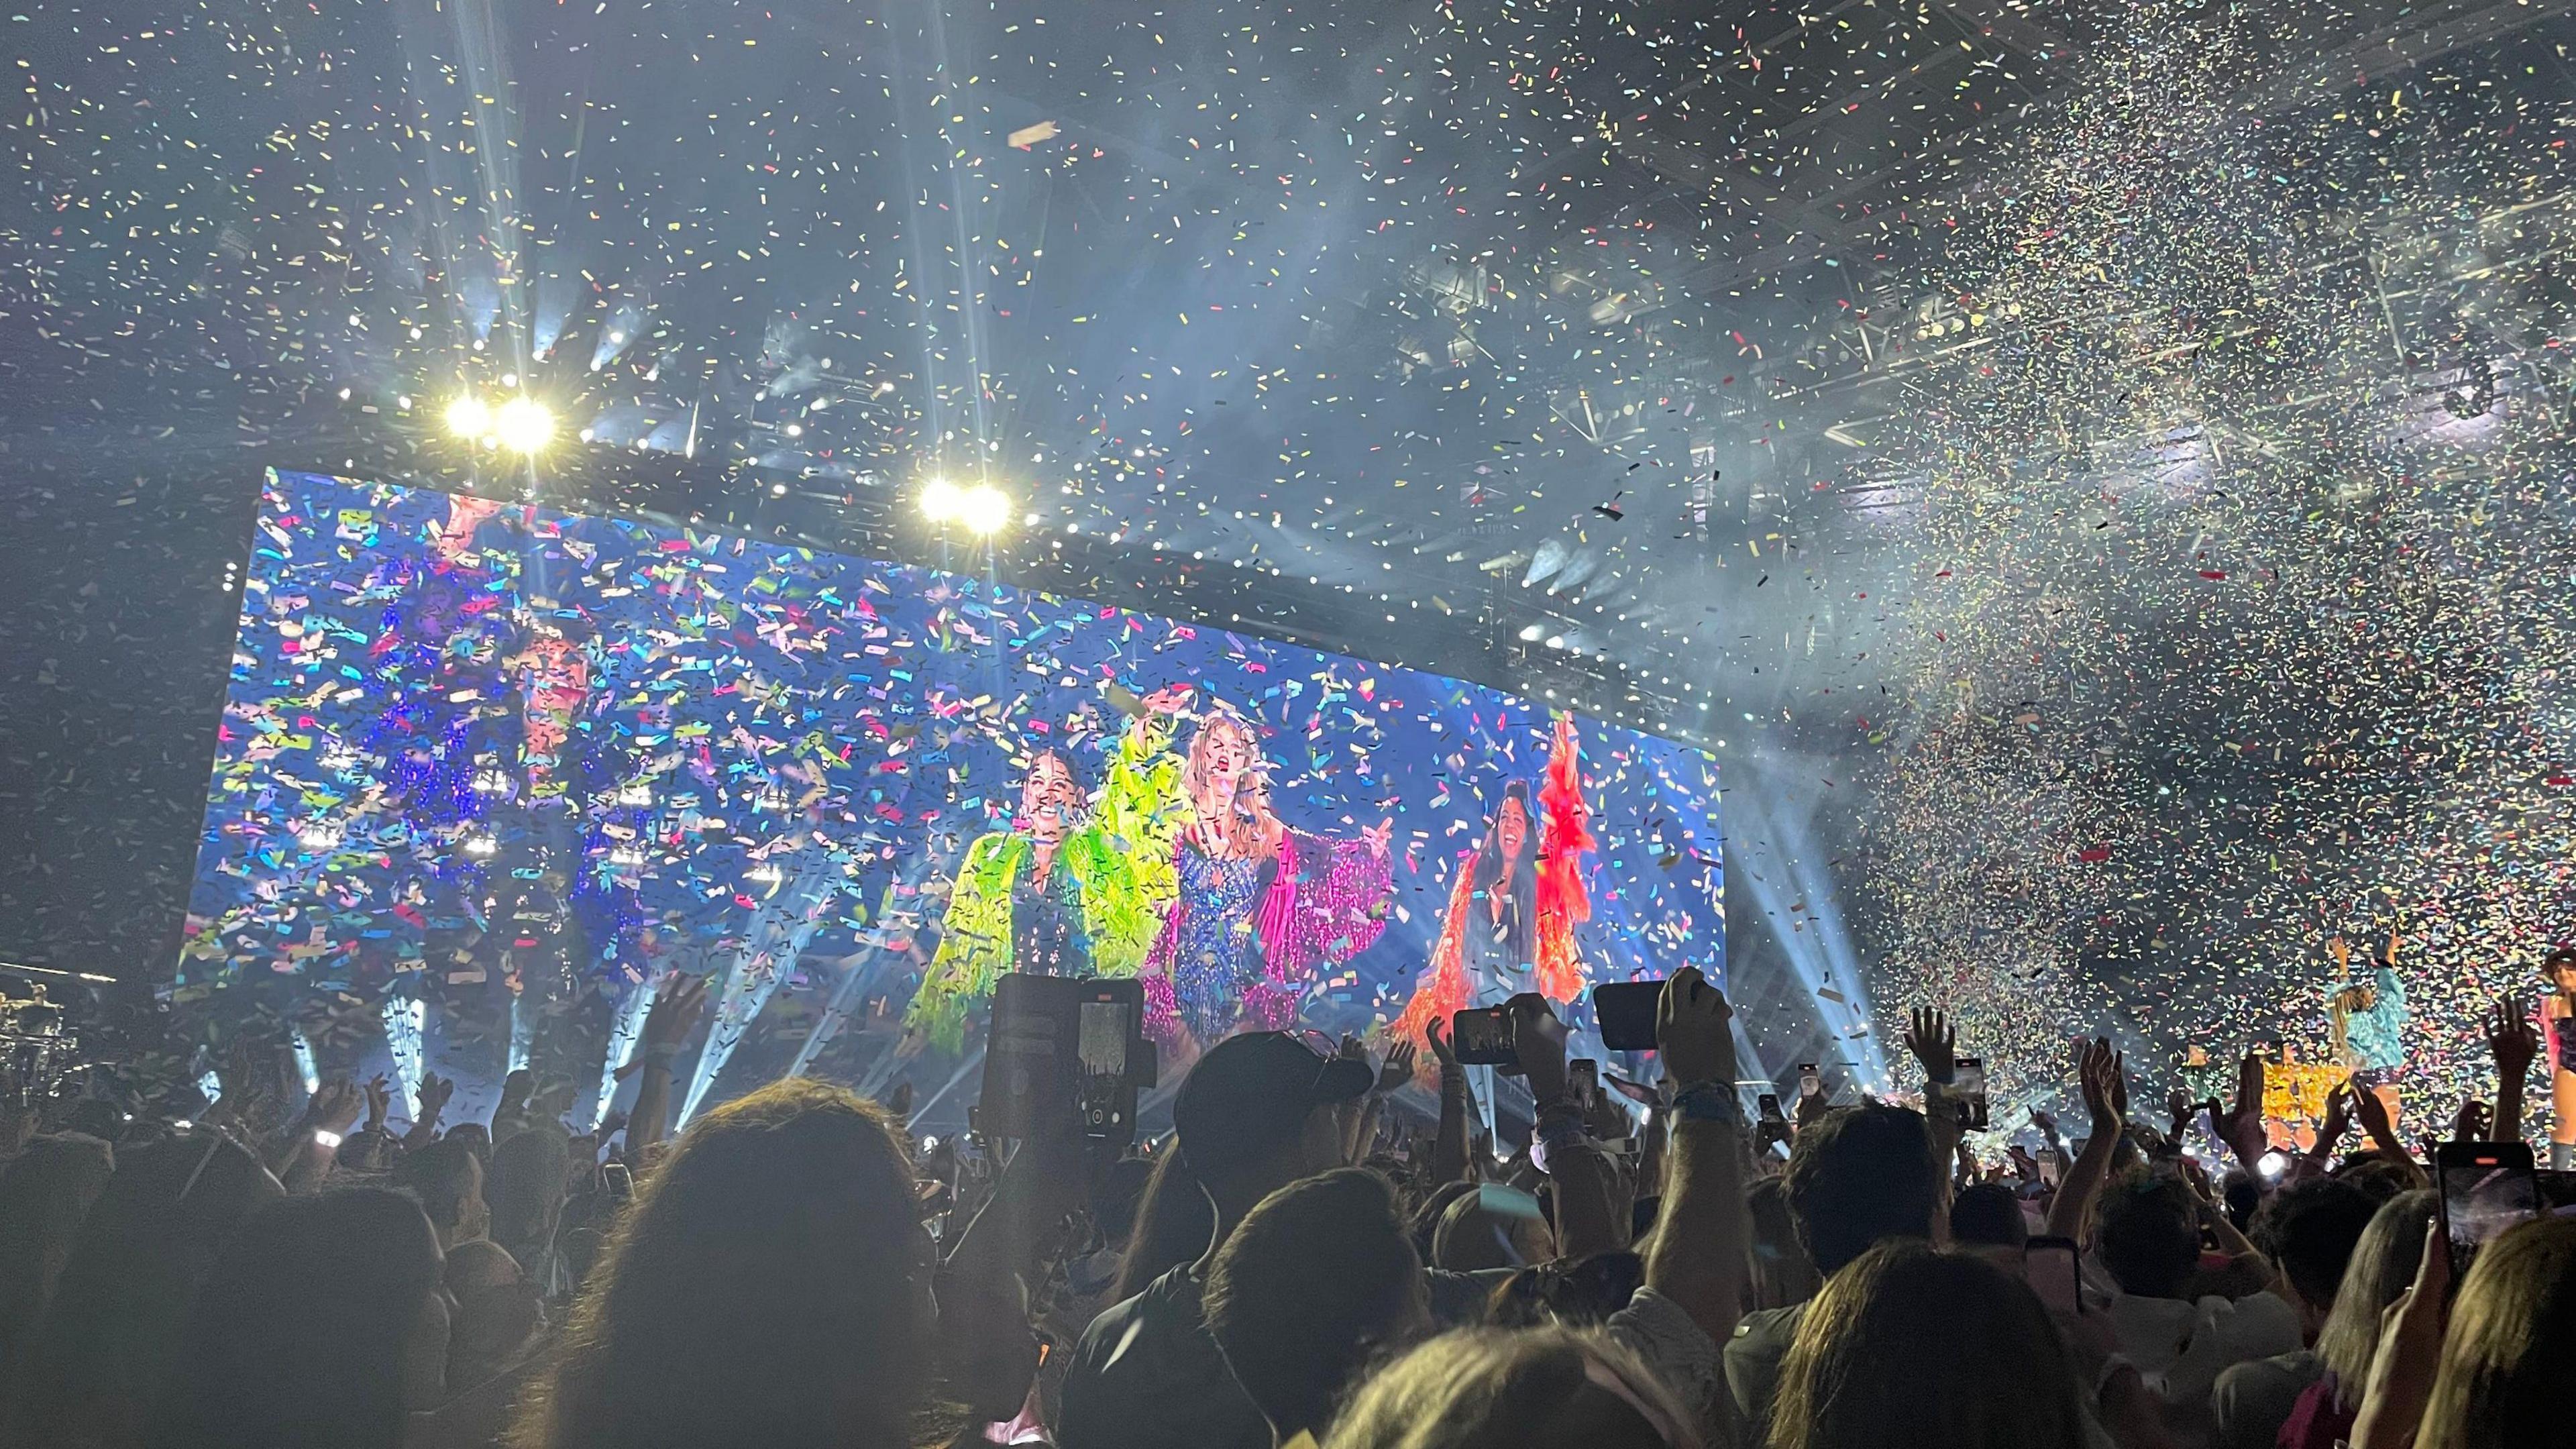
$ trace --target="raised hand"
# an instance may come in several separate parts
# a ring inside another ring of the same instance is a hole
[[[677,1047],[693,1030],[703,1010],[707,988],[707,978],[677,974],[658,991],[641,1034],[640,1045],[647,1050],[659,1046]]]
[[[2481,1142],[2491,1140],[2488,1105],[2474,1097],[2466,1097],[2451,1121],[2449,1141],[2458,1142]]]
[[[1506,1005],[1512,1017],[1518,1064],[1538,1102],[1546,1103],[1565,1094],[1565,1064],[1564,1032],[1545,997],[1533,991],[1514,995]]]
[[[1173,684],[1156,690],[1144,696],[1141,702],[1144,710],[1148,716],[1166,720],[1182,711],[1188,704],[1196,687],[1189,684]]]
[[[1413,1078],[1417,1054],[1415,1046],[1409,1039],[1395,1044],[1379,1067],[1376,1090],[1382,1094],[1397,1091]]]
[[[2121,1071],[2120,1060],[2105,1038],[2096,1038],[2082,1046],[2078,1066],[2078,1086],[2089,1116],[2093,1135],[2118,1134],[2124,1121],[2115,1107],[2115,1093],[2125,1096],[2125,1089],[2119,1082]]]
[[[334,1079],[323,1084],[309,1100],[306,1111],[307,1124],[314,1129],[344,1135],[358,1119],[364,1099],[360,1087],[344,1079]]]
[[[431,1122],[437,1119],[452,1096],[455,1084],[453,1079],[442,1078],[425,1071],[417,1093],[416,1122]]]
[[[2354,1085],[2349,1080],[2338,1084],[2329,1091],[2312,1154],[2321,1158],[2329,1155],[2351,1128],[2354,1097]]]
[[[366,1122],[369,1130],[382,1130],[387,1119],[390,1103],[389,1085],[385,1076],[377,1073],[363,1087],[366,1106]]]
[[[2261,1113],[2264,1089],[2264,1064],[2260,1056],[2250,1052],[2241,1061],[2238,1088],[2234,1103],[2225,1110],[2212,1112],[2212,1131],[2250,1170],[2261,1156],[2268,1138]]]
[[[1732,1089],[1737,1077],[1737,1061],[1731,1026],[1732,1009],[1722,992],[1695,967],[1685,967],[1668,980],[1658,1002],[1657,1025],[1658,1050],[1667,1078],[1683,1087],[1703,1082],[1721,1083]]]
[[[1945,1013],[1936,1008],[1915,1008],[1911,1014],[1909,1027],[1905,1035],[1905,1044],[1925,1070],[1928,1083],[1947,1084],[1954,1078],[1956,1029]]]
[[[2508,994],[2496,1002],[2483,1019],[2486,1038],[2501,1081],[2522,1082],[2540,1048],[2540,1039],[2531,1022],[2531,1002],[2518,994]]]
[[[1446,1038],[1447,1020],[1436,1016],[1424,1025],[1424,1037],[1440,1068],[1444,1072],[1461,1068],[1454,1050]]]

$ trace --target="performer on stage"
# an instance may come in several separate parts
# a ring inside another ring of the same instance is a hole
[[[2563,1050],[2561,1035],[2565,1022],[2576,1018],[2576,947],[2553,948],[2543,962],[2552,991],[2544,999],[2544,1040],[2550,1072],[2552,1108],[2550,1166],[2557,1171],[2576,1170],[2576,1065]]]
[[[1189,686],[1177,686],[1151,695],[1123,738],[1096,807],[1089,804],[1069,759],[1055,748],[1041,749],[1028,761],[1012,826],[980,836],[970,844],[957,871],[936,953],[907,1012],[907,1026],[952,1052],[961,1046],[968,1012],[989,999],[998,977],[1009,971],[1078,977],[1134,975],[1160,932],[1172,895],[1169,864],[1178,765],[1167,752],[1171,718],[1190,698]]]
[[[1392,891],[1389,818],[1354,840],[1331,840],[1289,827],[1274,812],[1254,726],[1229,707],[1212,701],[1191,743],[1179,779],[1185,807],[1173,856],[1179,892],[1144,968],[1150,1032],[1160,1043],[1186,1052],[1212,1043],[1240,1024],[1279,1030],[1292,1024],[1309,974],[1319,961],[1342,962],[1364,950],[1382,934]]]
[[[1398,1037],[1420,1041],[1429,1022],[1469,1006],[1497,1006],[1519,992],[1536,991],[1561,1004],[1581,996],[1585,983],[1572,932],[1591,913],[1579,857],[1595,846],[1581,789],[1579,751],[1571,718],[1559,718],[1541,796],[1544,826],[1533,849],[1527,787],[1517,780],[1509,784],[1480,847],[1462,863],[1453,886],[1442,933],[1428,968],[1393,1028]]]
[[[2405,1062],[2404,1036],[2409,1020],[2407,994],[2394,969],[2398,938],[2393,932],[2388,944],[2376,958],[2370,982],[2351,982],[2350,946],[2339,937],[2332,942],[2343,980],[2329,1000],[2330,1034],[2339,1064],[2348,1069],[2357,1086],[2373,1091],[2387,1107],[2392,1124],[2397,1118],[2399,1103],[2395,1075]]]

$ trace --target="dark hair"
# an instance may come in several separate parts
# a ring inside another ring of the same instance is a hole
[[[1802,1244],[1819,1272],[1829,1276],[1879,1242],[1891,1238],[1928,1238],[1938,1199],[1939,1170],[1933,1161],[1928,1127],[1922,1115],[1909,1108],[1872,1102],[1836,1110],[1800,1132],[1782,1178]]]
[[[2095,1239],[2101,1264],[2125,1293],[2143,1297],[2178,1298],[2197,1268],[2200,1248],[2196,1205],[2182,1182],[2138,1170],[2123,1175],[2106,1186],[2095,1208]]]
[[[550,1124],[540,1124],[503,1139],[494,1148],[485,1185],[485,1200],[491,1212],[490,1237],[533,1271],[551,1239],[567,1194],[571,1157],[568,1140]]]
[[[2019,1249],[2027,1244],[2029,1228],[2014,1190],[1996,1182],[1977,1182],[1961,1190],[1952,1203],[1948,1220],[1952,1240],[1958,1244]]]
[[[1497,806],[1469,867],[1471,891],[1482,894],[1499,889],[1506,890],[1511,908],[1503,918],[1511,934],[1506,946],[1514,963],[1525,964],[1535,959],[1539,913],[1537,899],[1537,863],[1540,852],[1539,817],[1531,805],[1525,781],[1513,780],[1505,786],[1503,802]],[[1502,804],[1518,804],[1523,816],[1524,843],[1518,856],[1507,863],[1501,852],[1500,835]],[[1508,883],[1503,879],[1507,866],[1511,874]]]
[[[443,1265],[433,1230],[415,1200],[386,1188],[344,1188],[272,1203],[246,1221],[201,1290],[189,1319],[186,1355],[169,1376],[144,1442],[153,1449],[395,1449],[404,1434],[403,1357]]]
[[[1478,1185],[1475,1181],[1457,1180],[1440,1184],[1412,1212],[1408,1231],[1416,1251],[1427,1262],[1432,1259],[1437,1235],[1448,1209],[1459,1197],[1477,1190]]]
[[[1215,1233],[1215,1209],[1174,1139],[1157,1159],[1135,1212],[1135,1224],[1118,1274],[1109,1292],[1113,1303],[1135,1296],[1172,1268],[1204,1256]]]
[[[2485,1446],[2557,1444],[2567,1440],[2564,1367],[2576,1350],[2576,1219],[2548,1217],[2515,1226],[2482,1250],[2461,1283],[2443,1340],[2439,1369],[2418,1430],[2418,1449],[2481,1449]]]
[[[128,1445],[138,1441],[146,1413],[180,1353],[183,1330],[197,1291],[232,1232],[252,1210],[283,1195],[278,1183],[249,1151],[215,1131],[202,1130],[123,1153],[115,1173],[81,1225],[46,1311],[29,1340],[12,1393],[0,1394],[0,1406],[17,1435],[0,1432],[0,1443]]]
[[[1745,1189],[1750,1229],[1747,1245],[1749,1263],[1747,1308],[1786,1308],[1813,1298],[1823,1279],[1800,1240],[1798,1227],[1782,1178],[1771,1176],[1756,1180]]]
[[[1643,1286],[1643,1259],[1636,1253],[1623,1250],[1604,1250],[1579,1258],[1562,1258],[1518,1270],[1492,1292],[1486,1307],[1486,1323],[1498,1327],[1533,1327],[1554,1324],[1575,1328],[1598,1327],[1630,1303],[1636,1291]]]
[[[900,1133],[878,1106],[834,1085],[790,1077],[706,1113],[680,1137],[619,1218],[572,1311],[552,1364],[530,1385],[507,1441],[517,1449],[614,1449],[667,1444],[886,1445],[906,1442],[906,1423],[926,1392],[935,1354],[917,1306],[929,1246],[918,1224],[911,1168]]]
[[[107,1143],[83,1134],[37,1137],[0,1171],[0,1385],[6,1385],[19,1345],[52,1295],[84,1216],[104,1190],[113,1171],[113,1151]]]
[[[394,1167],[392,1183],[415,1194],[434,1227],[444,1233],[458,1225],[466,1198],[479,1188],[482,1164],[469,1143],[452,1139],[444,1139],[406,1154]]]
[[[1971,1254],[1937,1252],[1923,1242],[1889,1241],[1877,1246],[1831,1277],[1803,1316],[1783,1366],[1769,1443],[1772,1449],[1857,1449],[1899,1442],[1913,1449],[1966,1449],[2007,1445],[2017,1449],[2077,1449],[2087,1440],[2073,1366],[2059,1331],[2030,1287]]]
[[[1203,1296],[1207,1328],[1247,1395],[1282,1436],[1324,1428],[1343,1393],[1374,1358],[1417,1323],[1427,1322],[1427,1279],[1405,1233],[1391,1184],[1367,1169],[1345,1168],[1301,1180],[1268,1195],[1244,1219],[1215,1255]]]
[[[2377,1202],[2357,1185],[2328,1178],[2296,1182],[2273,1196],[2257,1215],[2252,1240],[2277,1265],[2305,1302],[2320,1313],[2330,1311],[2353,1253],[2377,1210]]]

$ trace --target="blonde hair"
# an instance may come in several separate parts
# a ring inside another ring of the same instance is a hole
[[[1244,745],[1248,761],[1228,810],[1226,825],[1226,854],[1237,857],[1257,857],[1266,851],[1257,820],[1244,805],[1245,787],[1266,788],[1268,767],[1260,749],[1258,733],[1250,721],[1224,701],[1211,701],[1185,755],[1180,780],[1183,793],[1195,805],[1211,785],[1206,751],[1212,731],[1223,728],[1233,733]]]
[[[2347,1411],[2358,1408],[2379,1341],[2383,1311],[2409,1287],[2415,1275],[2428,1226],[2439,1205],[2438,1195],[2428,1188],[2402,1192],[2381,1205],[2357,1243],[2315,1345],[2316,1355],[2338,1379],[2338,1399]]]
[[[1421,1345],[1377,1374],[1349,1403],[1324,1441],[1325,1449],[1676,1449],[1704,1449],[1695,1418],[1639,1359],[1604,1334],[1556,1328],[1486,1329],[1454,1331]]]
[[[2482,1250],[2463,1281],[2444,1336],[2439,1369],[2415,1441],[2417,1449],[2467,1449],[2476,1446],[2552,1443],[2564,1439],[2563,1374],[2576,1334],[2576,1219],[2549,1217],[2516,1226]]]

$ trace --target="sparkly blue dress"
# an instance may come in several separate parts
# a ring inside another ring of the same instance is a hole
[[[1255,920],[1257,907],[1277,863],[1258,859],[1212,857],[1186,847],[1176,853],[1182,909],[1170,972],[1179,1018],[1199,1041],[1212,1043],[1235,1027],[1247,992],[1264,978]]]

